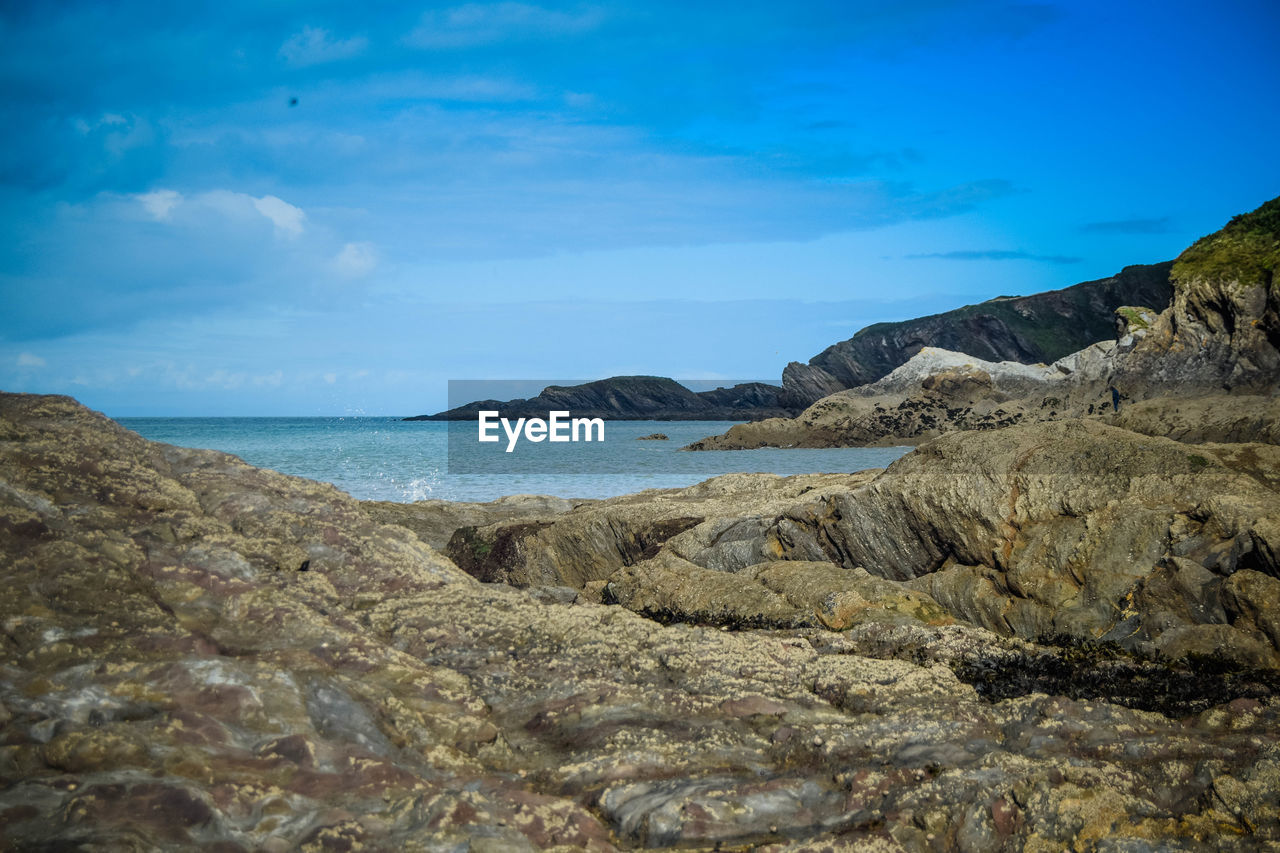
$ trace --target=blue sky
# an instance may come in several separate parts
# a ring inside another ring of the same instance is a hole
[[[300,3],[212,3],[6,3],[0,6],[0,219],[0,389],[71,394],[108,414],[410,414],[444,408],[447,379],[659,374],[686,377],[771,377],[872,322],[913,317],[1000,295],[1039,292],[1173,257],[1193,240],[1279,193],[1280,9],[1274,2],[904,2]]]

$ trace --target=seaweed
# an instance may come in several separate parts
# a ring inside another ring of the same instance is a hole
[[[971,658],[951,663],[958,678],[974,687],[983,698],[993,702],[1035,693],[1065,696],[1074,700],[1098,700],[1177,718],[1194,714],[1239,698],[1261,700],[1280,694],[1280,673],[1239,667],[1220,657],[1193,655],[1178,660],[1126,650],[1112,643],[1083,640],[1074,637],[1054,636],[1039,639],[1040,650],[1009,655]]]

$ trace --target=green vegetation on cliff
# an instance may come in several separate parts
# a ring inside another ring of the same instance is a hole
[[[1245,284],[1264,283],[1273,284],[1275,270],[1280,264],[1280,196],[1265,203],[1252,212],[1236,216],[1222,229],[1199,240],[1181,254],[1174,264],[1172,276],[1176,282],[1182,283],[1197,280],[1233,280]]]

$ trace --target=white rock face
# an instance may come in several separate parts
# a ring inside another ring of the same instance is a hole
[[[1101,341],[1081,350],[1067,355],[1050,365],[1030,365],[1012,361],[990,362],[963,353],[927,346],[905,363],[877,382],[846,392],[861,397],[909,393],[919,388],[927,378],[950,372],[988,375],[993,390],[1013,396],[1037,393],[1094,383],[1110,383],[1117,366],[1117,356],[1132,348],[1113,341]]]
[[[1012,361],[990,362],[963,353],[932,347],[925,347],[905,363],[877,382],[852,390],[860,396],[872,396],[913,391],[927,378],[947,371],[982,372],[990,376],[993,388],[1006,393],[1022,393],[1034,386],[1060,381],[1063,373],[1050,366],[1024,364]]]
[[[1077,352],[1065,356],[1052,365],[1052,369],[1064,379],[1069,379],[1075,383],[1098,382],[1108,382],[1115,370],[1115,356],[1121,351],[1116,341],[1101,341]]]

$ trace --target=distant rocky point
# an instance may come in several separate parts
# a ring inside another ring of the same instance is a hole
[[[748,420],[796,414],[798,409],[784,407],[779,403],[780,387],[763,383],[745,383],[703,392],[695,392],[672,379],[653,376],[620,376],[572,386],[548,386],[537,397],[504,401],[492,400],[475,401],[435,414],[410,417],[406,421],[438,421],[475,420],[481,410],[497,410],[506,418],[529,417],[547,418],[550,411],[571,411],[574,417],[601,418],[607,420]]]

